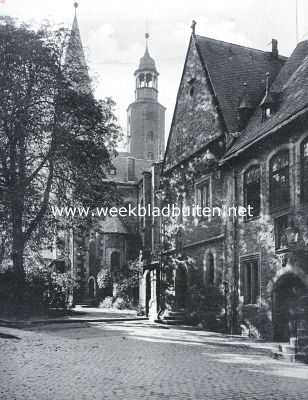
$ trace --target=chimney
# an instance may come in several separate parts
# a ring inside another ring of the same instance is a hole
[[[276,39],[272,39],[272,55],[274,58],[278,58],[279,54],[278,49],[278,41]]]

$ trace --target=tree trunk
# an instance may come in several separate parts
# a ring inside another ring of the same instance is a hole
[[[25,275],[23,262],[24,248],[25,243],[24,238],[22,218],[23,211],[22,210],[23,206],[18,194],[17,193],[14,197],[12,204],[12,237],[12,253],[13,269],[16,275],[17,282],[23,285],[25,279]]]

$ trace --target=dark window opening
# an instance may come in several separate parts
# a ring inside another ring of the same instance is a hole
[[[117,274],[120,270],[120,253],[116,251],[111,253],[111,271],[113,274]]]
[[[285,150],[280,152],[273,157],[270,162],[270,206],[271,210],[277,210],[289,207],[290,199],[289,173],[289,150]]]
[[[288,246],[287,241],[286,230],[288,226],[288,215],[284,215],[275,219],[274,223],[275,231],[275,246],[276,250],[286,249]]]
[[[211,252],[207,254],[206,261],[206,268],[205,281],[206,285],[214,285],[214,279],[215,275],[214,266],[214,257],[212,253]]]
[[[244,297],[244,304],[257,304],[257,300],[259,295],[259,269],[257,260],[253,260],[249,261],[246,261],[241,264],[241,290],[240,294]]]
[[[308,202],[308,140],[307,138],[303,144],[302,142],[301,151],[301,189],[302,199],[304,202]]]
[[[197,186],[197,203],[201,208],[210,207],[210,183],[208,179],[207,181],[202,183]]]
[[[261,205],[260,198],[261,194],[260,192],[261,188],[260,183],[260,166],[252,166],[245,172],[244,177],[244,203],[247,210],[250,205],[252,208],[251,214],[253,215],[252,217],[247,215],[247,219],[250,219],[259,216],[260,212],[260,203]]]

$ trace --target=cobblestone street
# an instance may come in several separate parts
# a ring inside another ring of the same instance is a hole
[[[308,399],[308,366],[278,362],[269,357],[269,351],[262,345],[237,338],[229,338],[207,332],[161,327],[138,321],[134,323],[59,324],[37,327],[31,330],[23,330],[0,328],[0,398],[4,400],[33,400],[126,399],[205,399],[210,400],[237,399],[253,400],[288,399]]]

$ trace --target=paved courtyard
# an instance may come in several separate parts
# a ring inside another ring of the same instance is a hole
[[[308,399],[308,366],[279,362],[269,358],[269,350],[262,344],[254,343],[238,338],[227,338],[221,335],[200,331],[159,327],[144,321],[115,323],[78,323],[46,325],[25,330],[11,329],[0,327],[0,400],[97,400],[177,399],[228,400],[234,399],[257,400],[287,400]]]

